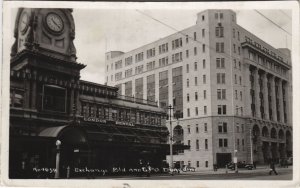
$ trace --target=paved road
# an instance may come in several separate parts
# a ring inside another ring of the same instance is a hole
[[[115,179],[138,180],[138,179],[145,180],[147,179],[152,180],[187,180],[292,180],[292,168],[277,168],[278,175],[270,175],[268,174],[269,170],[266,166],[265,168],[262,168],[254,170],[240,170],[237,174],[233,171],[228,171],[228,173],[226,173],[225,169],[221,169],[216,172],[211,171],[195,172],[184,173],[176,174],[173,176],[167,174],[153,175],[150,177],[123,176],[113,177],[107,178],[109,177],[97,177],[100,179]]]

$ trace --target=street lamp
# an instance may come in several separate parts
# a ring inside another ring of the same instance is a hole
[[[172,109],[174,109],[170,104],[168,107],[169,111],[169,115],[170,127],[170,168],[171,172],[170,170],[171,175],[173,175],[173,136],[172,132],[173,132],[172,128],[171,113]]]
[[[56,151],[56,168],[55,175],[55,179],[58,179],[59,177],[59,170],[60,156],[60,148],[61,142],[62,141],[58,140],[56,142],[56,148],[57,146]]]

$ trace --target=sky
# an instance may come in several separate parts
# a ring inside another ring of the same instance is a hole
[[[81,79],[102,84],[105,84],[105,52],[112,51],[122,51],[127,52],[139,47],[177,32],[159,22],[163,22],[179,31],[196,24],[197,14],[204,10],[198,9],[181,9],[179,12],[178,9],[164,9],[140,9],[137,11],[134,9],[73,9],[73,14],[75,22],[75,38],[74,43],[77,50],[77,61],[88,66],[81,71]],[[281,10],[278,9],[274,10],[258,10],[264,15],[277,24],[277,26],[262,16],[253,10],[234,10],[237,15],[237,23],[263,40],[276,48],[283,48],[287,47],[291,50],[291,36],[278,27],[279,26],[286,30],[287,32],[292,33],[292,12],[287,9]],[[156,19],[156,21],[140,13],[139,10]]]

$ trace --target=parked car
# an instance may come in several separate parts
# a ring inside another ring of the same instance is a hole
[[[237,168],[245,168],[249,170],[252,170],[254,168],[253,164],[248,164],[240,162],[237,163]],[[227,164],[227,168],[233,170],[235,170],[235,164],[231,162]]]
[[[288,157],[287,160],[287,165],[293,165],[293,157]]]

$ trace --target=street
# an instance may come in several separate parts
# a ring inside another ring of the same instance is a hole
[[[226,174],[226,169],[220,169],[216,172],[212,171],[190,172],[182,172],[178,175],[177,173],[172,176],[168,174],[154,174],[149,177],[145,176],[140,177],[138,176],[125,176],[103,177],[105,176],[100,177],[96,177],[96,179],[115,179],[138,180],[148,180],[146,179],[153,180],[292,180],[293,167],[285,168],[276,168],[278,175],[273,174],[269,176],[269,168],[266,166],[260,167],[254,170],[250,170],[240,169],[238,173],[233,172],[235,171],[228,170]]]

